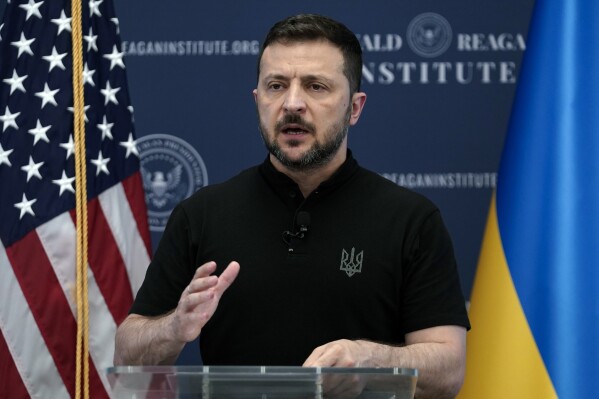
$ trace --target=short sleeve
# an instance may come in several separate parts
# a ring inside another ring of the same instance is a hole
[[[456,325],[470,327],[456,264],[452,242],[438,210],[429,214],[415,230],[408,241],[404,256],[404,266],[402,270],[401,305],[401,329],[404,334],[410,332],[432,327],[444,325]]]
[[[148,268],[144,281],[137,294],[129,312],[146,316],[156,316],[164,314],[175,308],[184,289],[188,285],[192,278],[196,268],[193,263],[193,247],[190,236],[190,223],[183,207],[179,204],[171,214],[156,252]]]

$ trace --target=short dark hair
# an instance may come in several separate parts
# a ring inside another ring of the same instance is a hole
[[[339,48],[342,53],[344,60],[343,72],[349,82],[350,90],[350,94],[360,91],[362,72],[362,52],[360,44],[354,33],[344,25],[332,19],[325,16],[313,14],[298,14],[300,15],[291,16],[274,24],[268,33],[261,47],[257,65],[258,80],[260,73],[260,64],[264,50],[272,43],[287,43],[303,41],[313,41],[322,39],[326,39]]]

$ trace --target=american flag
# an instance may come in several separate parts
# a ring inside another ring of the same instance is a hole
[[[0,397],[18,398],[23,397],[63,398],[75,396],[76,331],[75,268],[76,235],[71,34],[70,0],[13,0],[7,5],[0,31],[0,375]],[[85,0],[83,7],[83,41],[89,240],[88,264],[90,349],[90,392],[93,397],[108,397],[109,387],[105,372],[112,364],[115,328],[125,317],[144,276],[150,255],[150,241],[133,124],[133,110],[130,106],[123,53],[120,49],[119,26],[111,0]]]

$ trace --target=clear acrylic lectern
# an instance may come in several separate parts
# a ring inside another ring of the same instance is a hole
[[[222,366],[157,366],[151,367],[139,366],[110,367],[107,371],[111,389],[111,397],[115,399],[135,399],[139,398],[152,399],[186,399],[190,398],[213,399],[298,399],[341,398],[412,399],[415,391],[418,370],[401,368],[323,368],[242,366],[244,367]]]

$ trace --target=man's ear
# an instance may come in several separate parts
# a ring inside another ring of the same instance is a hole
[[[352,95],[351,112],[349,122],[351,126],[355,125],[358,121],[365,104],[367,95],[363,92],[357,92]]]

